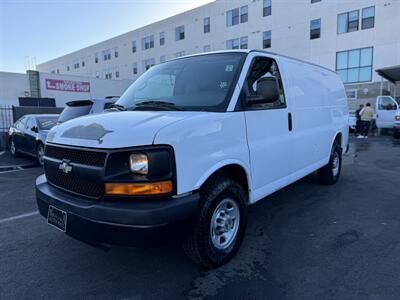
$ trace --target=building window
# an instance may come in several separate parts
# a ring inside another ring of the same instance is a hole
[[[99,61],[98,57],[98,53],[95,53],[95,63],[98,63]]]
[[[321,0],[311,0],[311,4],[319,2],[321,2]]]
[[[119,78],[119,71],[115,71],[115,77],[118,78]]]
[[[132,53],[136,53],[137,50],[136,41],[132,41]]]
[[[75,63],[74,64],[74,69],[78,69],[80,66],[79,62]]]
[[[205,33],[209,33],[210,31],[210,17],[206,17],[205,19],[204,17],[203,24],[204,24],[203,27],[203,32]]]
[[[103,51],[102,52],[103,61],[106,61],[111,59],[111,51],[112,50],[108,49]]]
[[[248,6],[246,5],[247,6],[242,6],[240,9],[240,21],[241,23],[245,23],[248,22]]]
[[[321,30],[321,19],[317,19],[315,20],[311,20],[310,25],[310,39],[318,39],[320,38]]]
[[[176,41],[183,40],[185,39],[185,28],[183,24],[182,26],[176,27],[175,30],[175,35]]]
[[[100,78],[100,74],[99,71],[96,71],[95,76],[96,78]]]
[[[56,72],[58,74],[60,74],[60,72],[58,68]]]
[[[148,50],[146,49],[154,48],[154,35],[150,35],[152,36],[149,36],[142,38],[142,50]]]
[[[164,32],[160,32],[160,46],[166,45],[165,44],[165,33]]]
[[[239,49],[239,39],[233,39],[231,40],[227,40],[226,43],[226,49],[230,50]]]
[[[83,62],[81,63],[82,67],[85,67],[85,61],[81,61]]]
[[[239,8],[237,8],[226,12],[227,20],[227,27],[230,27],[239,24]]]
[[[375,12],[375,7],[373,6],[371,7],[369,7],[362,9],[362,23],[361,27],[364,31],[364,29],[374,28]]]
[[[205,45],[203,48],[203,52],[210,52],[211,50],[211,45]]]
[[[112,79],[112,73],[108,71],[105,71],[105,79],[109,79],[107,80]]]
[[[271,31],[266,31],[264,32],[263,33],[263,47],[264,49],[269,48],[271,48]]]
[[[54,74],[55,74],[55,70],[53,70],[49,73]]]
[[[240,39],[240,49],[247,49],[248,47],[248,37],[246,36],[242,37]]]
[[[180,57],[185,56],[185,51],[179,51],[181,52],[177,52],[175,55],[176,58]]]
[[[136,62],[132,64],[132,70],[134,75],[138,74],[138,67]]]
[[[153,57],[152,59],[148,59],[143,61],[143,71],[146,71],[155,65],[155,60]]]
[[[114,57],[117,58],[118,58],[119,54],[118,47],[115,47],[114,50]]]
[[[338,26],[337,30],[338,34],[356,31],[359,29],[359,10],[355,10],[349,12],[343,13],[338,15]]]
[[[263,0],[263,15],[264,17],[269,16],[272,14],[272,5],[271,0]]]
[[[337,52],[336,57],[336,71],[341,78],[344,83],[353,83],[371,81],[372,79],[373,52],[373,47],[357,49],[352,50]]]
[[[160,63],[164,63],[166,60],[166,56],[164,55],[162,56],[160,56]]]
[[[70,71],[70,66],[67,66],[67,71]]]

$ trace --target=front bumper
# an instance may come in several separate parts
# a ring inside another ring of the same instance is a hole
[[[128,199],[104,202],[80,197],[60,190],[50,185],[47,181],[45,175],[40,175],[36,181],[36,194],[37,204],[40,214],[47,218],[49,204],[67,212],[67,220],[66,233],[77,239],[93,245],[111,245],[134,246],[138,247],[155,246],[179,239],[189,232],[192,218],[196,211],[200,198],[199,194],[195,193],[179,198],[148,199],[142,200]]]

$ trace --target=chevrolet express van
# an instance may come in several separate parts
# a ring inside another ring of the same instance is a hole
[[[200,265],[210,268],[217,267],[229,261],[237,252],[245,234],[247,219],[247,207],[286,186],[315,171],[323,184],[331,185],[337,182],[341,174],[342,156],[348,145],[348,110],[346,93],[339,77],[328,69],[268,52],[240,50],[208,53],[180,58],[152,67],[133,83],[117,102],[111,112],[77,118],[55,127],[48,136],[45,152],[44,174],[36,180],[37,204],[40,212],[49,223],[72,237],[94,245],[153,246],[163,242],[180,239],[188,256]]]

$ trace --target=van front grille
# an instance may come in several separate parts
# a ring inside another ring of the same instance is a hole
[[[62,160],[67,160],[71,162],[87,165],[94,166],[103,167],[105,164],[107,154],[104,152],[88,150],[61,147],[50,145],[45,145],[45,156],[55,159]]]
[[[76,177],[64,173],[54,168],[47,167],[45,162],[45,174],[48,182],[58,188],[85,196],[93,198],[100,198],[104,193],[104,186],[103,182],[93,181],[84,178]]]

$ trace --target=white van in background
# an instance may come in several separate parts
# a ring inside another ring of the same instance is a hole
[[[399,108],[399,104],[393,97],[389,96],[378,96],[376,100],[376,126],[380,129],[392,129],[394,128],[395,120],[395,115],[399,113],[400,112]]]
[[[246,231],[247,207],[280,189],[316,171],[321,183],[331,185],[339,181],[342,165],[342,155],[348,147],[349,118],[347,99],[343,84],[337,74],[322,67],[264,51],[236,50],[206,53],[179,58],[152,67],[136,80],[115,104],[112,112],[82,117],[60,124],[49,133],[45,153],[44,174],[36,180],[37,204],[40,212],[49,223],[72,237],[96,245],[112,244],[136,246],[145,246],[181,237],[186,254],[199,264],[208,268],[218,267],[231,259],[237,252]]]

